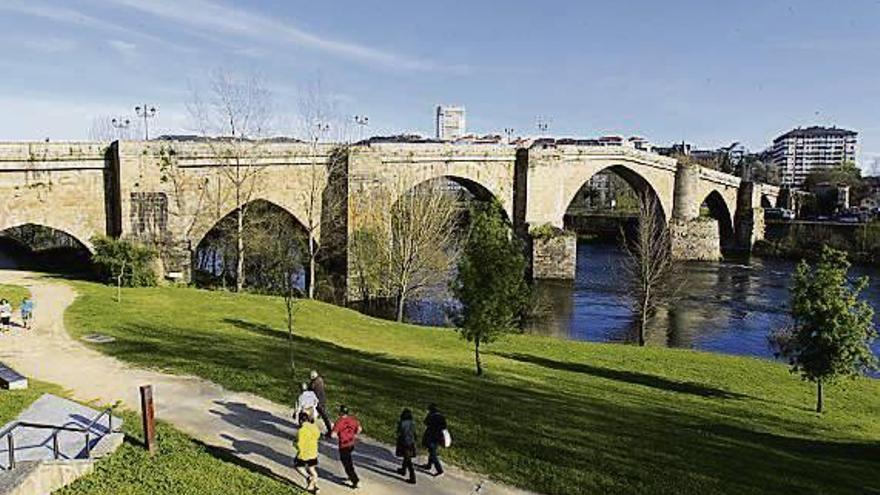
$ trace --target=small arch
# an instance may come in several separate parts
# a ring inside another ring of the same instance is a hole
[[[17,266],[35,269],[44,269],[55,272],[77,272],[90,267],[93,250],[90,242],[85,242],[77,236],[65,230],[38,223],[21,223],[0,229],[0,265],[10,268]]]
[[[723,254],[735,248],[735,237],[732,216],[729,208],[723,197],[717,190],[712,190],[706,197],[701,204],[701,216],[706,214],[717,221],[719,226],[720,247]]]
[[[762,194],[760,200],[760,204],[762,208],[771,208],[774,206],[769,196],[765,194]]]

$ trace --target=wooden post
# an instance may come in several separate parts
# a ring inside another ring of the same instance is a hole
[[[154,454],[157,448],[155,428],[155,416],[153,394],[151,385],[140,386],[141,408],[144,436],[146,447],[150,454]]]

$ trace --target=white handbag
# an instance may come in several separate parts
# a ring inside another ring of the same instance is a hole
[[[443,448],[447,448],[451,447],[452,443],[452,438],[451,434],[448,429],[444,429],[442,432],[443,436]]]

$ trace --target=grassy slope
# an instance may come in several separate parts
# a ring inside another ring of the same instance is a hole
[[[99,462],[94,473],[78,480],[64,489],[57,491],[54,495],[151,495],[180,494],[199,495],[238,494],[272,495],[304,493],[289,485],[216,458],[205,448],[193,442],[190,438],[164,423],[158,422],[157,433],[160,447],[158,456],[150,457],[141,445],[140,419],[136,414],[125,412],[123,416],[127,439],[117,452]],[[45,392],[63,396],[63,392],[58,386],[30,380],[28,389],[19,391],[0,391],[0,426],[12,420]]]
[[[456,445],[443,456],[514,484],[553,494],[604,493],[862,493],[880,490],[880,380],[862,380],[828,391],[829,412],[820,418],[811,412],[813,388],[790,375],[783,366],[760,360],[680,350],[566,342],[520,335],[491,346],[486,377],[472,376],[472,353],[454,332],[385,322],[321,303],[304,302],[297,313],[296,363],[300,380],[314,366],[326,374],[330,403],[347,402],[361,416],[368,434],[391,442],[394,422],[401,408],[408,405],[422,415],[425,403],[436,400],[449,417]],[[287,345],[281,300],[266,297],[170,288],[125,290],[123,304],[112,303],[112,288],[78,282],[80,297],[67,313],[68,327],[76,336],[97,331],[115,336],[117,342],[96,348],[130,362],[201,376],[236,390],[250,391],[280,402],[291,402],[291,381],[286,370]]]
[[[7,299],[13,307],[14,311],[17,311],[23,298],[30,294],[28,289],[14,285],[0,284],[0,299]]]

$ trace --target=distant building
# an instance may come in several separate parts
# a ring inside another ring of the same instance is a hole
[[[798,188],[802,187],[806,178],[812,171],[825,170],[847,161],[856,162],[857,132],[833,127],[824,127],[814,126],[794,129],[774,139],[772,149],[772,156],[773,164],[777,166],[780,172],[783,185]]]
[[[443,141],[450,141],[458,139],[466,134],[466,116],[465,107],[461,106],[446,106],[438,105],[436,108],[435,122],[436,132],[436,138]]]

